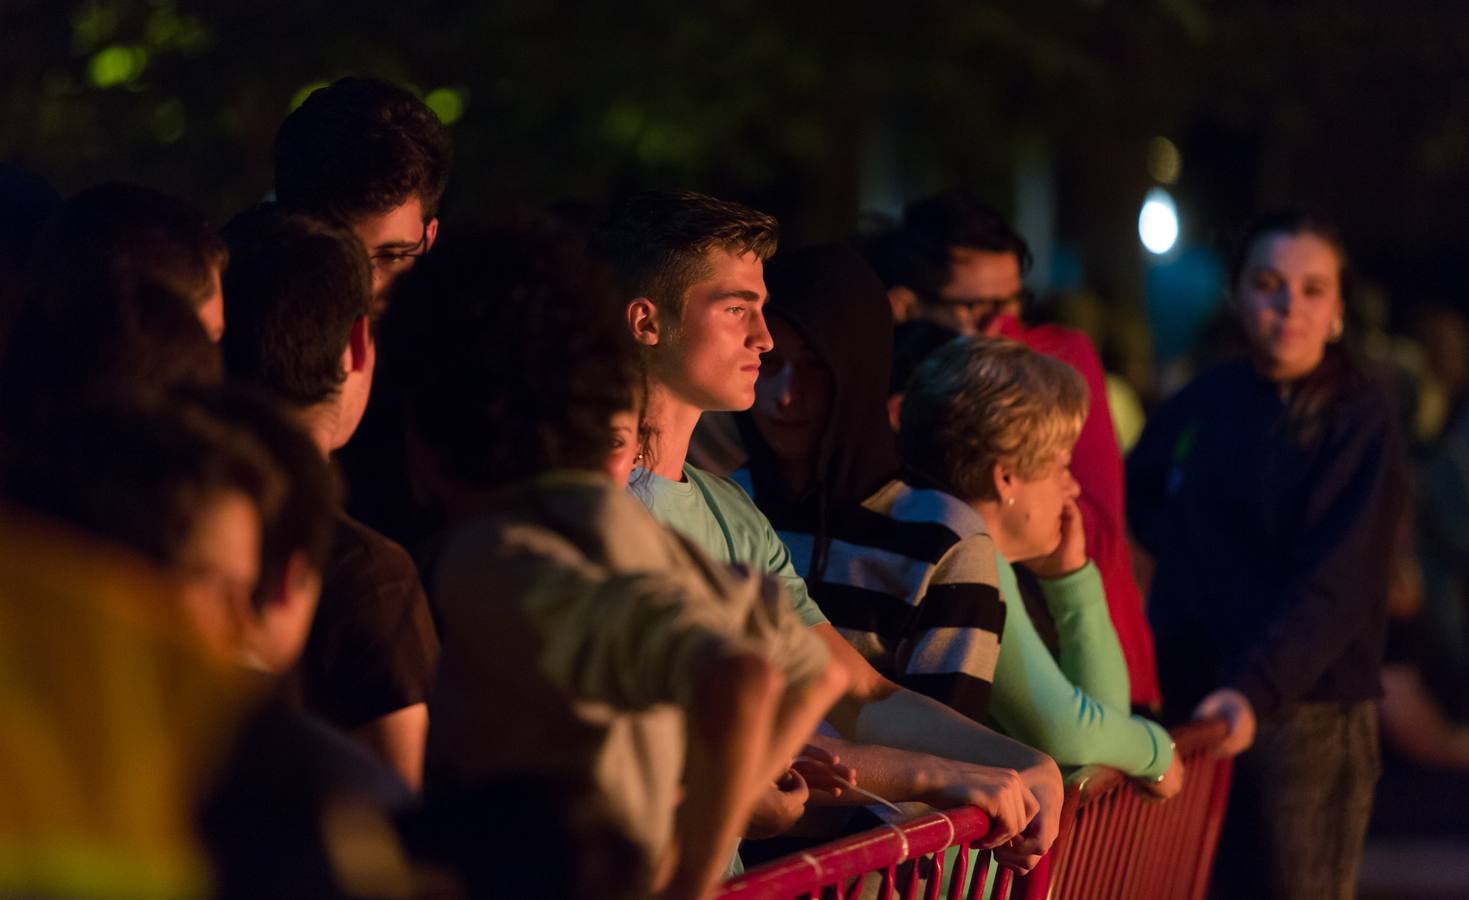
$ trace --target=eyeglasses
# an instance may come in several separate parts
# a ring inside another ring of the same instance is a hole
[[[1023,288],[1010,296],[993,298],[958,298],[940,297],[931,301],[932,305],[943,307],[957,312],[961,311],[982,319],[988,318],[1000,312],[1004,307],[1012,305],[1024,306],[1029,304],[1033,298],[1032,292],[1028,289]]]
[[[407,266],[427,252],[428,246],[427,222],[425,221],[422,235],[418,241],[410,247],[381,250],[373,252],[369,258],[372,265],[377,268],[389,271],[393,271]]]

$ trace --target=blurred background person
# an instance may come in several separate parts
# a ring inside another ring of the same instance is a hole
[[[1232,299],[1250,346],[1250,358],[1203,374],[1153,415],[1129,462],[1129,513],[1134,532],[1157,562],[1148,606],[1163,654],[1159,661],[1173,715],[1224,713],[1232,722],[1231,752],[1248,745],[1251,720],[1259,721],[1253,748],[1239,759],[1215,877],[1224,896],[1352,896],[1379,766],[1378,707],[1389,570],[1393,558],[1406,475],[1392,404],[1343,344],[1347,258],[1336,232],[1303,213],[1264,216],[1246,235],[1231,272]]]

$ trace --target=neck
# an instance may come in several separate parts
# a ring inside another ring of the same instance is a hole
[[[1278,385],[1285,386],[1305,378],[1321,366],[1325,359],[1325,352],[1307,366],[1297,365],[1293,366],[1279,363],[1267,356],[1255,353],[1253,360],[1256,371],[1261,377]]]
[[[338,441],[337,435],[340,418],[339,411],[336,405],[330,402],[326,402],[294,411],[292,417],[311,439],[323,456],[327,457],[343,443]]]
[[[655,436],[653,473],[677,482],[683,479],[683,469],[692,435],[702,411],[671,393],[663,385],[654,383],[650,389],[646,416]]]
[[[1002,504],[996,500],[985,499],[969,501],[969,505],[977,512],[984,521],[987,531],[997,550],[1008,560],[1012,562],[1016,561],[1016,547],[1005,532]]]

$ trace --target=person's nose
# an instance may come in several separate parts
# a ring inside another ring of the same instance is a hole
[[[1283,285],[1275,291],[1272,300],[1272,306],[1281,317],[1290,319],[1293,309],[1298,307],[1300,299],[1299,291],[1288,285]]]
[[[761,354],[768,352],[774,348],[774,340],[768,328],[763,312],[757,309],[750,318],[750,332],[746,343]]]
[[[1080,494],[1080,487],[1078,482],[1071,471],[1068,466],[1066,471],[1067,485],[1067,493],[1068,499],[1074,500],[1078,498]]]

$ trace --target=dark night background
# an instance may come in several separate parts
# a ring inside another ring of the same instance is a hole
[[[1222,250],[1251,214],[1265,207],[1296,203],[1340,222],[1359,268],[1377,283],[1399,328],[1427,303],[1464,304],[1457,286],[1469,179],[1469,7],[1446,3],[1059,0],[1012,4],[851,0],[840,5],[721,0],[703,5],[659,0],[624,3],[502,2],[206,3],[183,0],[0,0],[0,159],[25,164],[66,192],[106,178],[143,181],[190,198],[219,222],[269,191],[272,133],[304,88],[350,72],[367,73],[411,85],[452,125],[457,160],[446,208],[449,218],[504,201],[596,200],[628,187],[689,187],[743,200],[781,216],[790,243],[845,236],[871,211],[890,213],[927,190],[966,185],[1015,217],[1040,245],[1040,286],[1090,289],[1099,300],[1092,327],[1130,356],[1149,354],[1142,314],[1146,264],[1135,229],[1139,207],[1158,170],[1149,167],[1149,143],[1166,136],[1183,162],[1172,190],[1183,221],[1182,247]]]

